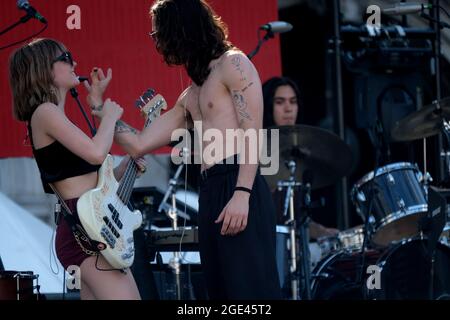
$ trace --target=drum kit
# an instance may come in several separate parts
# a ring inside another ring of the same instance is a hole
[[[0,271],[0,300],[39,300],[39,292],[38,275],[36,275],[31,271]],[[37,289],[37,294],[33,293]],[[36,284],[33,283],[36,281]]]
[[[364,224],[341,232],[335,236],[316,239],[322,253],[321,259],[312,270],[310,261],[308,223],[310,219],[311,191],[334,184],[341,178],[348,175],[352,167],[352,153],[347,144],[331,132],[314,127],[299,125],[271,128],[279,130],[280,143],[279,158],[281,164],[279,174],[265,177],[271,189],[286,190],[282,211],[286,219],[288,258],[289,271],[284,282],[290,293],[288,298],[295,300],[322,299],[450,299],[450,240],[450,213],[445,205],[441,211],[431,206],[431,194],[436,189],[429,184],[432,180],[427,172],[422,173],[414,163],[402,162],[380,165],[360,179],[351,190],[350,197]],[[450,126],[447,121],[450,117],[450,97],[429,105],[399,121],[391,130],[392,138],[398,142],[406,142],[429,137],[442,133],[450,144]],[[432,224],[441,236],[435,242],[430,235],[430,223],[442,215],[442,224]],[[447,161],[447,170],[450,170],[450,161]]]

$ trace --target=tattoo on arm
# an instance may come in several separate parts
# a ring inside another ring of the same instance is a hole
[[[115,133],[130,133],[137,134],[138,132],[136,129],[130,126],[121,120],[118,120],[116,123],[115,129]]]
[[[241,119],[240,120],[241,125],[245,120],[252,121],[252,119],[248,112],[248,104],[241,92],[237,90],[233,90],[233,100],[236,107],[239,115]]]
[[[244,92],[253,85],[253,82],[251,82],[241,90],[243,91],[241,92]]]
[[[234,57],[233,57],[231,62],[235,68],[235,70],[239,72],[240,74],[240,80],[241,82],[247,80],[244,74],[244,70],[242,69],[241,62],[241,58],[238,56]]]

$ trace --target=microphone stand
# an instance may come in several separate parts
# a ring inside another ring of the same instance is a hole
[[[26,15],[20,18],[19,21],[18,21],[5,29],[1,31],[0,32],[0,36],[8,32],[13,29],[19,25],[28,21],[33,17],[27,13]]]
[[[86,113],[80,101],[79,101],[77,89],[73,88],[71,90],[70,88],[70,93],[77,103],[78,106],[82,114],[88,125],[91,132],[92,136],[95,136],[96,134],[96,128],[94,127],[93,126],[88,118]]]
[[[256,48],[249,54],[247,56],[250,60],[258,53],[262,45],[267,41],[272,38],[274,38],[274,34],[271,30],[267,30],[267,32],[265,36],[261,39],[261,37],[259,40]]]

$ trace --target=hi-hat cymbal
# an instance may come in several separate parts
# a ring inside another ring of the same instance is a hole
[[[443,124],[442,121],[450,118],[450,98],[446,98],[426,106],[421,109],[409,115],[405,118],[396,123],[391,132],[392,138],[396,141],[411,141],[419,139],[426,138],[436,135],[440,132]]]
[[[336,135],[330,131],[315,127],[302,125],[290,126],[274,127],[270,129],[279,129],[279,147],[274,150],[277,154],[270,155],[272,158],[278,154],[279,160],[279,170],[277,174],[273,175],[266,175],[265,177],[272,190],[276,188],[279,180],[288,180],[290,176],[290,172],[285,163],[291,161],[295,161],[297,166],[295,177],[297,181],[302,182],[303,176],[306,171],[310,172],[312,189],[316,189],[331,185],[350,172],[353,162],[353,157],[350,147]],[[268,149],[270,154],[272,140],[268,140]]]

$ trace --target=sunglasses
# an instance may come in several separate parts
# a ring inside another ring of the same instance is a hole
[[[53,60],[53,63],[55,63],[59,61],[67,63],[71,65],[72,66],[74,65],[72,56],[70,52],[65,52]]]
[[[153,31],[149,33],[149,35],[155,42],[156,40],[156,36],[158,32],[157,31]]]

